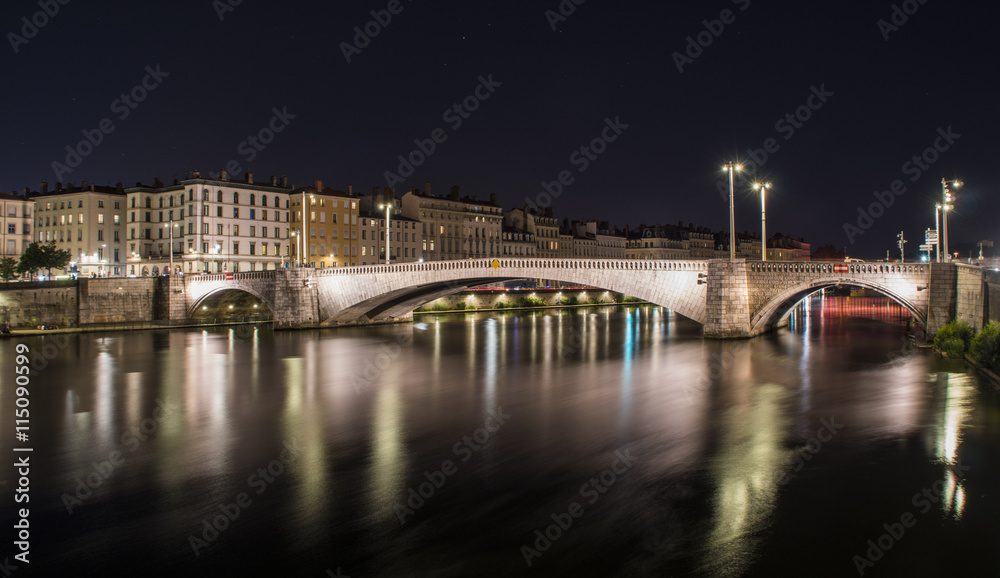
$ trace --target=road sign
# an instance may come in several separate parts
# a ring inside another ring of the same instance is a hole
[[[234,279],[234,274],[232,273],[227,272],[226,274],[225,272],[225,280],[229,281]]]
[[[938,239],[938,236],[936,232],[925,232],[925,242],[930,244],[937,243]]]
[[[495,269],[498,269],[500,265],[500,264],[499,260],[495,259],[491,262],[490,266]]]
[[[923,244],[925,245],[920,245],[919,250],[928,252],[933,251],[933,245],[931,244]]]
[[[848,272],[849,268],[847,264],[834,264],[833,267],[833,271],[836,273],[844,273]]]

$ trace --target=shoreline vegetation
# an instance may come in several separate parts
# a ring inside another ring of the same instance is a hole
[[[965,321],[955,320],[950,322],[940,329],[934,338],[933,345],[936,351],[944,357],[952,359],[963,359],[991,381],[995,387],[1000,387],[1000,338],[1000,322],[993,320],[989,321],[978,333]]]

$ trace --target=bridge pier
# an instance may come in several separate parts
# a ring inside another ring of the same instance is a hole
[[[278,270],[274,278],[276,285],[274,295],[274,329],[300,329],[314,327],[318,327],[322,321],[319,314],[318,281],[315,275],[316,270],[312,268],[290,268]]]
[[[704,328],[705,338],[728,339],[751,338],[749,286],[746,260],[713,259],[708,261],[706,313]]]

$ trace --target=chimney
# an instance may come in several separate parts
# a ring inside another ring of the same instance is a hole
[[[495,193],[491,193],[489,198],[491,204],[496,205],[497,203],[497,197]]]
[[[120,192],[119,193],[123,192],[123,183],[121,182],[117,182],[116,185],[116,192]]]
[[[163,187],[163,183],[157,178],[159,177],[154,177],[153,182],[152,184],[153,188],[161,188]]]
[[[57,191],[62,190],[62,184],[61,182],[57,182],[56,181],[54,190]]]
[[[451,187],[450,192],[450,199],[453,200],[458,200],[460,195],[460,187],[457,185],[455,185]]]
[[[48,192],[48,185],[47,181],[42,181],[40,184],[40,194],[44,194]]]
[[[24,190],[24,197],[27,198],[30,192],[30,191],[29,187],[25,187]]]
[[[201,178],[200,171],[196,170],[195,169],[192,173],[192,178],[196,179],[200,179]]]
[[[431,184],[428,180],[424,185],[424,194],[427,196],[431,196]]]
[[[69,191],[73,191],[74,189],[74,187],[72,183],[71,182],[67,182],[66,186],[66,190]]]
[[[472,199],[474,202],[478,202],[478,196],[473,194]]]
[[[281,186],[282,188],[286,188],[288,187],[288,183],[287,176],[282,176],[281,179]]]
[[[253,172],[247,172],[246,179],[247,184],[253,184]]]
[[[270,178],[270,185],[273,186],[277,186],[277,179],[273,174]]]
[[[318,179],[314,181],[313,186],[317,192],[319,192],[323,190],[323,181]]]
[[[219,179],[223,181],[227,181],[228,179],[228,173],[226,169],[221,169],[219,173]]]
[[[349,194],[353,194],[353,188],[351,184],[347,184],[349,185],[346,185],[346,192]]]

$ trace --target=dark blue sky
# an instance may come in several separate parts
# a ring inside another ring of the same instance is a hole
[[[539,199],[543,181],[555,181],[563,170],[573,179],[554,202],[557,217],[606,219],[618,224],[694,222],[717,229],[728,228],[728,201],[717,192],[721,163],[775,139],[759,174],[774,184],[768,196],[768,232],[804,237],[815,245],[833,244],[859,257],[882,258],[904,229],[912,256],[933,219],[941,177],[966,181],[950,223],[952,250],[986,239],[998,239],[998,176],[989,170],[998,156],[995,57],[999,43],[981,3],[895,2],[899,10],[918,8],[897,30],[881,31],[878,20],[892,21],[894,2],[768,3],[752,0],[689,3],[605,1],[473,2],[403,0],[388,24],[347,62],[343,47],[390,2],[245,0],[218,17],[225,0],[160,3],[68,1],[53,18],[42,18],[38,1],[11,0],[1,7],[4,133],[0,145],[0,190],[37,188],[40,181],[109,183],[181,179],[190,170],[217,171],[231,161],[263,180],[273,173],[301,185],[318,178],[330,185],[365,191],[386,184],[386,171],[398,172],[399,160],[440,129],[434,151],[396,188],[398,193],[429,180],[438,194],[458,183],[466,194],[485,197],[494,192],[506,208]],[[898,178],[907,190],[850,239],[843,224],[858,225],[858,207],[867,207]],[[744,182],[737,185],[737,229],[760,230],[759,200]],[[105,120],[114,128],[73,167],[67,163],[67,153]],[[444,115],[492,75],[493,89],[467,101],[476,111]],[[905,163],[936,144],[940,147],[920,174]],[[700,32],[704,46],[678,70],[677,57]],[[266,146],[245,142],[271,124],[282,129]],[[576,9],[553,27],[545,10],[558,13],[561,4]],[[144,82],[152,90],[137,89],[141,103],[114,102]],[[598,142],[599,156],[578,150],[603,134],[614,142]],[[797,111],[808,118],[797,127],[782,118]],[[45,24],[24,34],[22,17]],[[814,87],[826,91],[825,102],[812,96]],[[960,137],[936,138],[949,127]],[[145,78],[158,65],[165,76]],[[617,117],[618,131],[603,130]]]

